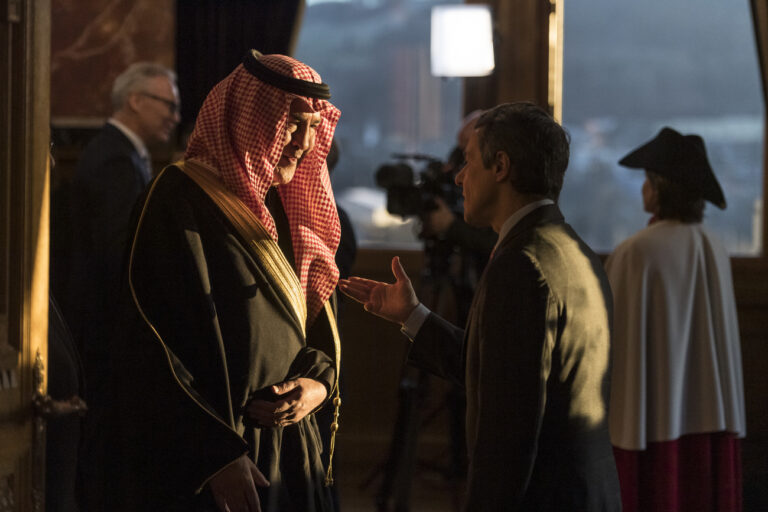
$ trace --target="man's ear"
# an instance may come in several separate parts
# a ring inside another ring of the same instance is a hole
[[[125,105],[129,110],[134,112],[138,111],[140,107],[140,103],[143,99],[140,94],[136,93],[129,93],[125,100]]]
[[[494,166],[495,180],[498,182],[509,181],[511,178],[512,169],[511,162],[507,153],[503,151],[498,151],[495,157]]]

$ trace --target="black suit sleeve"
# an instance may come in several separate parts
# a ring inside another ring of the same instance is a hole
[[[145,185],[132,160],[127,156],[113,158],[104,162],[102,172],[96,172],[92,174],[93,181],[89,191],[89,198],[90,214],[94,236],[94,247],[102,249],[105,254],[105,261],[113,262],[120,261],[128,242],[131,215],[137,200],[144,190]],[[109,275],[118,275],[120,268],[109,270]]]
[[[475,433],[472,445],[468,447],[471,464],[468,480],[468,510],[499,510],[501,505],[508,510],[517,510],[524,497],[534,467],[547,396],[546,392],[554,340],[550,339],[551,304],[549,291],[536,266],[521,252],[492,265],[486,277],[486,293],[480,304],[476,369],[478,382],[476,392],[477,409],[472,416],[474,424],[467,425],[468,431]]]
[[[145,186],[140,174],[136,168],[130,154],[119,154],[104,158],[98,153],[97,158],[86,155],[73,184],[73,225],[72,266],[68,277],[69,289],[64,301],[74,334],[80,344],[87,378],[91,384],[89,391],[94,392],[100,389],[105,379],[103,373],[108,357],[106,340],[112,335],[112,321],[114,298],[118,294],[122,271],[126,259],[132,211]]]
[[[463,347],[464,330],[460,329],[438,315],[431,313],[423,324],[414,340],[408,355],[408,363],[462,386],[464,386]]]

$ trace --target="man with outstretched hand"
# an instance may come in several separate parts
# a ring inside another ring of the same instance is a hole
[[[413,364],[465,386],[467,402],[466,428],[469,465],[465,511],[618,511],[621,507],[618,480],[607,429],[607,414],[610,350],[611,293],[600,261],[564,220],[556,204],[570,153],[567,134],[545,111],[529,103],[502,104],[480,116],[465,151],[466,163],[455,179],[463,189],[465,220],[474,226],[491,226],[500,236],[477,288],[465,330],[451,324],[420,305],[409,279],[396,257],[391,264],[396,281],[389,284],[354,277],[340,282],[341,290],[364,305],[367,311],[399,324],[413,342],[408,358]]]

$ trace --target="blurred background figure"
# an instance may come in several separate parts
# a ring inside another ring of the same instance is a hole
[[[742,491],[740,440],[746,434],[739,333],[729,257],[721,242],[701,225],[706,200],[724,210],[726,201],[708,161],[703,140],[698,135],[683,135],[670,128],[663,128],[655,138],[628,154],[619,163],[626,167],[645,170],[647,176],[642,188],[644,210],[652,215],[649,226],[619,245],[605,265],[615,297],[613,365],[610,413],[610,427],[620,479],[624,511],[741,511]]]
[[[68,245],[54,248],[54,257],[66,260],[62,276],[52,275],[52,287],[80,350],[91,394],[99,392],[103,376],[114,307],[128,235],[130,217],[135,203],[152,177],[152,167],[148,147],[168,141],[179,120],[179,96],[174,72],[158,64],[147,62],[140,62],[131,65],[115,79],[111,94],[113,113],[105,125],[83,150],[71,182],[63,192],[66,203],[64,210],[70,214],[58,219],[54,229],[69,233]]]
[[[340,243],[336,255],[335,260],[339,270],[340,278],[348,278],[351,272],[357,253],[357,242],[353,226],[346,211],[336,203],[341,229]],[[340,150],[336,139],[333,139],[326,161],[331,177],[340,157]],[[343,295],[340,295],[338,299],[343,300]]]
[[[426,212],[422,218],[422,238],[436,237],[444,239],[456,245],[464,254],[464,259],[470,259],[475,272],[481,272],[487,262],[488,257],[497,239],[497,235],[489,228],[477,228],[469,225],[464,221],[462,208],[457,208],[454,212],[442,197],[436,196],[434,202],[434,208]],[[447,181],[454,187],[454,179],[465,163],[464,152],[469,139],[474,130],[477,120],[482,114],[483,110],[474,110],[463,119],[457,135],[457,144],[451,152],[442,170],[447,176]]]

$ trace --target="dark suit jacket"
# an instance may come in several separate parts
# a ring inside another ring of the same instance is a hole
[[[555,511],[613,511],[621,509],[619,485],[607,429],[607,417],[612,301],[610,289],[600,261],[565,221],[556,205],[540,207],[523,218],[501,242],[478,285],[465,332],[432,313],[416,336],[409,357],[415,365],[465,385],[467,400],[467,441],[470,460],[466,509],[474,512],[510,510]]]
[[[106,360],[106,338],[111,335],[112,311],[119,285],[127,245],[132,209],[151,178],[150,171],[129,139],[116,127],[107,123],[89,143],[82,153],[68,191],[71,216],[67,220],[70,224],[69,269],[67,277],[66,294],[61,302],[63,311],[81,351],[90,394],[100,388],[99,377]]]

